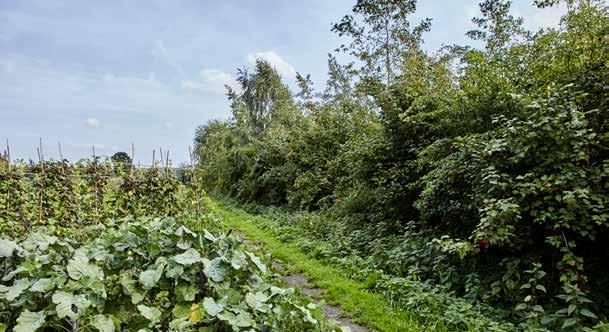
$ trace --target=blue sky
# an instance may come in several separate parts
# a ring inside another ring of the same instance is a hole
[[[329,27],[350,10],[356,0],[264,1],[199,1],[195,0],[171,1],[84,1],[40,0],[20,1],[0,0],[0,152],[9,139],[13,156],[26,159],[35,157],[38,141],[42,136],[44,153],[47,158],[58,158],[57,142],[61,142],[64,155],[73,160],[91,155],[92,145],[98,154],[110,155],[117,151],[129,151],[131,143],[135,143],[136,159],[145,164],[150,163],[153,149],[169,149],[174,163],[186,161],[195,128],[213,118],[226,118],[229,113],[223,85],[232,85],[236,68],[249,65],[258,57],[269,60],[291,86],[296,71],[311,74],[317,88],[321,88],[326,77],[327,54],[341,43]],[[429,17],[433,19],[432,31],[425,36],[427,49],[433,50],[445,43],[469,43],[464,33],[472,28],[471,19],[478,11],[477,0],[420,0],[415,19]],[[514,0],[513,13],[524,18],[529,29],[556,25],[565,8],[535,9],[531,0]]]

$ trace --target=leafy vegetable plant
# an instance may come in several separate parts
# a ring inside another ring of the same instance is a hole
[[[215,235],[206,230],[196,233],[189,228],[188,219],[140,217],[109,221],[91,231],[94,240],[83,244],[68,236],[61,238],[54,236],[55,226],[43,226],[23,239],[0,239],[0,270],[3,276],[0,287],[0,329],[12,327],[14,331],[33,331],[50,328],[58,330],[80,331],[161,330],[169,331],[314,330],[324,329],[324,322],[315,318],[310,306],[302,305],[293,295],[293,290],[276,287],[266,282],[267,268],[258,257],[246,250],[235,236],[220,233]]]

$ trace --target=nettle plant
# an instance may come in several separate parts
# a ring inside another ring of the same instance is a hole
[[[293,289],[284,289],[273,286],[265,281],[267,267],[259,258],[243,248],[237,238],[228,234],[213,235],[206,230],[200,233],[192,232],[183,221],[170,218],[138,218],[109,222],[98,228],[95,241],[81,246],[77,241],[68,237],[60,238],[53,236],[53,226],[43,227],[22,240],[0,239],[0,270],[3,276],[0,288],[0,327],[2,331],[11,326],[15,332],[35,331],[45,329],[76,331],[107,331],[134,330],[195,331],[320,330],[326,328],[325,323],[314,318],[312,306],[303,306],[293,297]]]

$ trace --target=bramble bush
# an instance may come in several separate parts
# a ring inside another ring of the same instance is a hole
[[[437,283],[439,288],[474,303],[493,306],[500,316],[517,325],[551,329],[580,330],[606,322],[609,305],[608,227],[609,167],[609,11],[602,1],[535,1],[540,8],[561,4],[567,9],[558,26],[533,32],[524,30],[522,19],[511,15],[509,0],[482,0],[479,16],[472,20],[477,28],[467,33],[480,47],[450,45],[432,54],[423,50],[421,42],[430,25],[426,19],[416,25],[407,18],[417,9],[415,0],[387,1],[362,0],[332,29],[348,41],[337,50],[356,57],[360,61],[341,66],[331,54],[329,61],[329,77],[325,90],[316,93],[307,77],[299,75],[299,92],[293,96],[270,65],[259,60],[253,73],[240,80],[243,92],[229,91],[233,117],[226,122],[215,121],[201,127],[195,136],[196,154],[204,186],[213,192],[225,194],[247,202],[320,212],[323,219],[298,222],[285,229],[307,235],[306,243],[319,257],[342,256],[336,247],[397,278],[408,278]]]

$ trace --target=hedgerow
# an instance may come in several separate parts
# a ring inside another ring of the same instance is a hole
[[[606,258],[609,254],[606,238],[609,233],[608,134],[609,66],[609,11],[602,1],[535,1],[540,8],[561,4],[567,10],[558,27],[527,32],[521,19],[511,14],[509,0],[485,0],[480,5],[480,13],[473,21],[477,28],[467,33],[476,46],[449,45],[436,52],[426,52],[422,45],[424,33],[432,27],[426,19],[415,25],[408,17],[416,11],[416,1],[360,1],[332,28],[347,42],[337,49],[355,57],[359,61],[342,66],[331,54],[326,89],[316,94],[309,78],[298,74],[297,81],[300,91],[292,97],[270,65],[259,61],[247,80],[241,80],[243,93],[231,91],[231,119],[202,126],[195,136],[196,153],[206,189],[248,202],[321,212],[328,220],[295,225],[314,235],[315,245],[323,255],[337,255],[336,246],[350,251],[396,278],[415,278],[437,284],[438,288],[494,308],[515,325],[538,326],[549,329],[582,330],[606,321],[609,300]],[[254,94],[262,87],[277,94]]]

